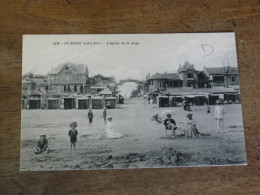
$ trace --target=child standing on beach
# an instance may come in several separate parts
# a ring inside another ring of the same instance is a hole
[[[74,121],[70,123],[70,125],[71,129],[69,130],[68,134],[70,137],[71,147],[71,151],[73,146],[74,147],[74,151],[75,150],[77,138],[78,133],[76,129],[77,125],[78,126],[77,122]]]

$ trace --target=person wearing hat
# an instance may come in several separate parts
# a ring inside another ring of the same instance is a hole
[[[107,122],[107,110],[108,109],[104,108],[103,115],[104,120],[104,124],[108,123]]]
[[[216,104],[217,104],[215,108],[215,117],[217,121],[217,133],[221,133],[219,132],[223,133],[224,129],[224,110],[223,106],[220,105],[220,101],[218,100],[217,99]]]
[[[77,122],[73,121],[74,122],[71,122],[69,126],[71,127],[71,128],[68,133],[69,137],[70,136],[71,149],[71,151],[73,147],[74,149],[75,150],[77,138],[78,133],[76,129],[77,125],[78,126]]]
[[[35,151],[35,154],[39,154],[45,152],[45,151],[49,151],[48,144],[48,140],[46,139],[46,135],[40,135],[40,138],[37,143]]]
[[[191,138],[195,138],[202,137],[201,133],[198,130],[196,126],[196,122],[193,118],[193,114],[192,113],[188,113],[186,116],[187,120],[186,121],[187,125],[186,127],[185,136]]]
[[[120,133],[115,131],[114,129],[114,125],[112,121],[112,116],[107,116],[107,120],[106,129],[107,137],[111,139],[115,139],[123,137],[123,136],[125,136]]]
[[[167,135],[167,130],[172,130],[173,132],[172,137],[175,137],[175,130],[177,129],[175,120],[171,118],[171,114],[167,114],[167,118],[164,120],[164,124],[166,132]]]
[[[92,126],[93,117],[93,113],[91,109],[89,109],[88,116],[89,122],[89,126]]]

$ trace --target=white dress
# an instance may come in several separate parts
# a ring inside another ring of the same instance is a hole
[[[114,139],[123,137],[125,135],[123,135],[119,133],[114,131],[114,126],[112,122],[108,121],[107,122],[106,127],[107,137],[111,139]]]

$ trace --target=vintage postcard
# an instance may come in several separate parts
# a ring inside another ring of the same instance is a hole
[[[242,165],[247,165],[243,122],[235,37],[235,33],[183,33],[179,34],[99,34],[77,35],[23,35],[22,81],[21,104],[22,113],[21,134],[21,160],[20,171],[117,169],[140,168],[155,168]]]

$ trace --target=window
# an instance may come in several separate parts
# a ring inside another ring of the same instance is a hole
[[[187,74],[187,78],[193,78],[193,74],[189,73]]]
[[[69,75],[66,75],[66,79],[68,82],[69,78]]]
[[[236,76],[232,76],[231,79],[232,82],[236,82]]]

